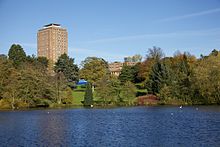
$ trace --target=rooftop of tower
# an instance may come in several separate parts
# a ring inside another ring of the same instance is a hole
[[[46,27],[52,27],[53,26],[58,27],[62,26],[60,24],[52,23],[48,24],[43,26]]]

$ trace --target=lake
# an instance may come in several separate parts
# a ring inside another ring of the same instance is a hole
[[[169,146],[220,146],[220,106],[191,106],[180,108],[176,106],[150,106],[148,107],[133,107],[104,109],[86,109],[82,108],[74,109],[35,110],[17,111],[0,111],[0,139],[1,147],[7,146],[11,147],[18,146],[37,146],[49,146],[53,147],[58,146],[93,146],[97,147],[116,146]]]

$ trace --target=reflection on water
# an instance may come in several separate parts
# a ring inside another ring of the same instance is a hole
[[[104,109],[73,109],[51,110],[14,111],[0,112],[0,140],[1,146],[220,146],[220,106],[208,106],[184,107],[181,109],[178,107],[169,107],[165,106],[161,107],[157,107],[136,107],[126,108]]]

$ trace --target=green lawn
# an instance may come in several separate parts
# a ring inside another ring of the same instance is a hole
[[[72,93],[73,97],[73,105],[75,105],[79,106],[84,105],[80,102],[84,100],[85,88],[83,88],[79,86],[75,89],[74,89]],[[93,100],[95,101],[99,99],[96,97],[96,90],[93,94]]]
[[[80,105],[78,106],[82,105],[81,101],[83,101],[84,97],[84,93],[86,92],[80,91],[76,91],[74,90],[72,94],[73,94],[73,104],[76,105]]]

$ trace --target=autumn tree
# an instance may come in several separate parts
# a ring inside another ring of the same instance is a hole
[[[161,48],[154,46],[152,47],[154,48],[148,48],[148,49],[145,60],[141,63],[140,62],[139,68],[140,66],[139,71],[137,75],[138,79],[143,82],[144,85],[149,79],[149,76],[151,72],[152,68],[156,62],[160,61],[164,56],[163,50]]]
[[[86,79],[88,81],[93,85],[102,78],[107,75],[110,74],[108,69],[108,65],[106,61],[104,59],[95,57],[88,57],[81,63],[82,69],[80,71],[80,78]]]
[[[201,103],[208,104],[220,104],[220,62],[220,54],[219,54],[215,56],[213,56],[211,55],[204,59],[202,59],[198,61],[198,65],[195,68],[195,74],[193,82],[195,83],[194,88],[196,88],[199,93],[199,95],[202,97],[198,97],[197,101]]]

